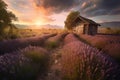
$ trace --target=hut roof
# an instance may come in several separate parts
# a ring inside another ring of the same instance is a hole
[[[80,15],[78,16],[73,20],[73,24],[74,24],[81,21],[81,23],[92,24],[100,26],[101,25],[92,20],[81,16]]]

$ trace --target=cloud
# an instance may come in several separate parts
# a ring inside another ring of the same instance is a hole
[[[84,0],[82,4],[81,3],[81,8],[79,9],[81,13],[85,15],[86,16],[90,17],[104,15],[119,15],[120,13],[120,4],[119,6],[120,0]]]
[[[113,15],[120,15],[120,4],[119,6],[120,0],[4,0],[8,5],[8,9],[12,11],[14,13],[15,13],[18,18],[20,22],[27,22],[32,24],[36,22],[40,22],[39,21],[44,24],[48,24],[48,23],[50,24],[57,21],[59,24],[61,20],[61,25],[63,22],[63,17],[66,17],[67,15],[60,17],[60,16],[61,15],[65,15],[63,13],[69,14],[68,13],[72,10],[79,10],[81,15],[85,16],[86,17],[93,17],[107,15],[112,15],[114,17]],[[58,14],[59,16],[53,16]],[[57,24],[56,22],[55,24]]]
[[[41,8],[45,10],[45,11],[49,16],[49,14],[58,13],[65,12],[70,10],[74,7],[78,5],[79,5],[79,0],[34,0],[36,4],[36,6],[40,8],[41,10]]]
[[[54,22],[55,20],[55,19],[48,17],[44,17],[43,22]]]
[[[5,1],[8,5],[9,10],[11,11],[18,17],[19,21],[19,22],[26,23],[33,23],[33,24],[40,21],[40,23],[46,23],[55,21],[56,20],[48,16],[45,16],[47,15],[43,13],[47,10],[45,9],[40,9],[37,5],[36,7],[36,3],[35,0],[5,0]]]
[[[67,0],[69,1],[63,0],[5,0],[6,3],[7,1],[8,6],[11,11],[15,12],[15,13],[17,16],[19,20],[19,21],[23,22],[27,22],[27,21],[31,23],[33,23],[37,21],[41,21],[41,23],[50,23],[55,21],[57,20],[51,17],[51,16],[55,14],[59,14],[63,12],[68,12],[75,7],[79,5],[80,0]]]

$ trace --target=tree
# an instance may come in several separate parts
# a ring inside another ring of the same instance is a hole
[[[65,28],[69,30],[70,30],[74,29],[71,27],[73,27],[73,23],[72,25],[74,19],[81,14],[80,13],[79,11],[71,11],[68,15],[65,22]]]
[[[7,8],[7,4],[1,0],[0,1],[0,10],[4,8],[5,10]]]
[[[1,35],[4,31],[3,30],[7,27],[9,26],[9,32],[7,33],[11,34],[9,33],[13,30],[14,24],[12,23],[13,19],[15,22],[17,19],[17,18],[12,12],[7,10],[7,4],[2,0],[0,0],[0,33]]]

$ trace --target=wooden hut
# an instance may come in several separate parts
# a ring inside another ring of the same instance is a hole
[[[92,20],[86,18],[81,16],[79,16],[74,19],[72,25],[73,23],[73,30],[76,32],[81,33],[82,32],[84,34],[93,35],[97,34],[98,26],[99,26],[101,25],[97,23]]]

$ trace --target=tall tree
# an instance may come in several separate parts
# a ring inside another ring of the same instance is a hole
[[[13,19],[15,22],[17,19],[17,18],[12,12],[7,10],[7,4],[2,0],[0,0],[0,34],[1,34],[6,26],[9,26],[9,31],[10,33],[13,28],[11,27],[14,27],[14,24],[12,24]]]
[[[64,27],[69,30],[72,30],[73,28],[73,24],[72,24],[74,19],[81,14],[80,13],[79,11],[71,11],[68,15],[65,22],[65,26]]]

